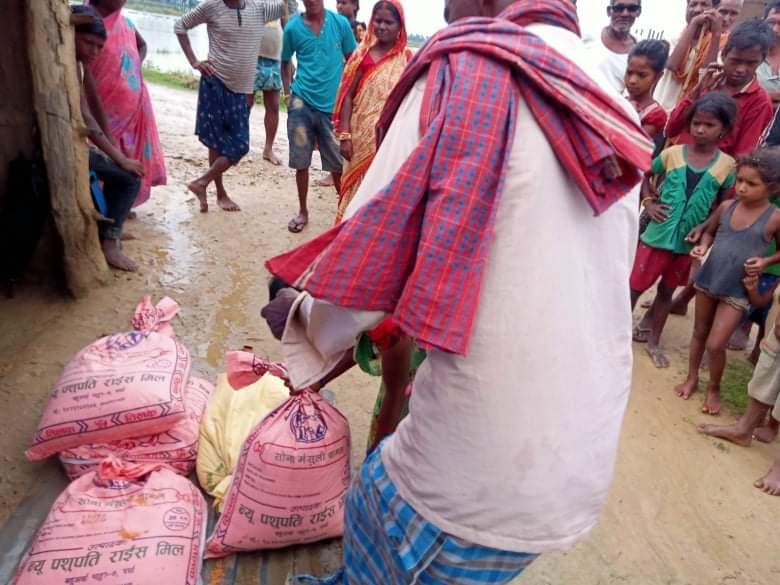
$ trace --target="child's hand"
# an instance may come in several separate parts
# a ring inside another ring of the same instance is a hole
[[[742,281],[745,288],[747,292],[757,291],[759,276],[746,276]]]
[[[757,277],[763,272],[766,267],[765,259],[757,257],[754,257],[747,260],[744,265],[745,271],[748,276],[753,276]]]
[[[707,253],[708,248],[703,245],[697,245],[691,251],[690,255],[694,258],[701,261]]]
[[[688,234],[685,239],[685,241],[691,244],[697,244],[700,240],[702,236],[703,232],[703,226],[698,226],[692,229]]]
[[[671,209],[671,206],[669,205],[657,203],[649,203],[645,206],[645,210],[649,218],[653,221],[657,223],[662,223],[668,219],[667,211]]]

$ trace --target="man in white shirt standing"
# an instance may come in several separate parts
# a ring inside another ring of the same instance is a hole
[[[395,324],[429,352],[413,383],[409,417],[365,462],[345,501],[344,570],[326,581],[300,576],[297,583],[508,583],[541,553],[569,548],[592,531],[604,504],[612,475],[631,378],[631,313],[627,283],[636,247],[638,182],[650,161],[651,148],[630,105],[616,95],[583,50],[573,3],[556,0],[446,0],[444,13],[451,26],[436,34],[405,71],[378,125],[383,142],[342,224],[303,246],[267,263],[273,274],[307,292],[279,295],[264,312],[274,332],[286,321],[281,347],[294,388],[307,388],[327,375],[353,346],[357,335],[392,314]]]
[[[631,34],[631,30],[636,20],[641,14],[641,0],[609,0],[610,4],[607,8],[607,14],[610,19],[610,23],[602,29],[600,37],[591,41],[587,47],[593,52],[594,58],[599,68],[617,92],[622,94],[625,88],[624,80],[629,53],[637,41]]]

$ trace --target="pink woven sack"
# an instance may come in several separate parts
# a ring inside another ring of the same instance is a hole
[[[102,463],[98,471],[87,474],[72,483],[57,499],[21,563],[13,581],[13,585],[95,584],[106,585],[199,585],[206,517],[206,503],[194,484],[168,469],[145,465],[132,465],[112,459]]]
[[[224,510],[207,544],[206,558],[222,557],[236,552],[278,548],[341,536],[343,532],[343,499],[350,482],[351,469],[350,460],[351,448],[348,422],[338,410],[317,394],[304,392],[289,399],[263,419],[245,441],[225,502]]]
[[[86,445],[59,453],[60,460],[69,478],[73,480],[91,471],[95,471],[101,461],[112,456],[133,463],[162,463],[181,475],[187,476],[194,470],[198,452],[200,423],[207,404],[214,390],[214,386],[205,380],[191,376],[184,392],[184,400],[186,416],[167,432],[156,435],[122,440],[104,444]]]
[[[166,297],[155,307],[147,295],[138,306],[132,322],[134,331],[102,338],[83,349],[65,368],[54,389],[26,455],[31,460],[39,460],[64,450],[88,444],[105,443],[128,438],[162,433],[170,429],[186,415],[182,392],[189,378],[191,364],[190,353],[174,339],[170,321],[178,312],[178,304]]]

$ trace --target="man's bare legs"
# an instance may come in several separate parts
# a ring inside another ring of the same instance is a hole
[[[263,158],[274,165],[279,166],[283,163],[273,150],[273,146],[277,132],[279,122],[280,92],[277,90],[263,90],[263,97],[265,112],[264,116],[265,136],[265,144],[263,154]]]
[[[698,388],[699,378],[699,371],[704,353],[707,339],[715,317],[718,301],[699,291],[696,295],[695,309],[696,313],[693,333],[689,349],[689,369],[686,381],[675,388],[676,394],[687,401]]]
[[[198,199],[200,203],[200,210],[203,214],[208,211],[207,190],[209,183],[214,182],[217,189],[217,202],[221,209],[228,211],[240,211],[240,207],[228,197],[227,193],[224,187],[222,176],[232,165],[226,157],[222,156],[216,151],[209,149],[209,161],[210,167],[205,174],[188,184],[188,188]]]
[[[752,398],[746,411],[734,425],[700,425],[697,430],[703,434],[727,440],[734,443],[745,447],[750,446],[756,430],[764,421],[767,413],[771,407]]]
[[[288,230],[293,233],[298,233],[302,231],[308,223],[308,211],[307,202],[309,183],[309,169],[298,169],[296,172],[296,183],[299,201],[299,214],[291,220],[288,225]]]

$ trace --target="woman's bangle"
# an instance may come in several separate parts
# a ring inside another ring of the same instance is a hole
[[[339,141],[350,140],[352,139],[352,134],[348,132],[342,132],[338,133],[337,137]]]
[[[645,198],[641,200],[640,206],[643,208],[646,207],[648,201],[652,202],[656,201],[654,197],[645,197]]]

